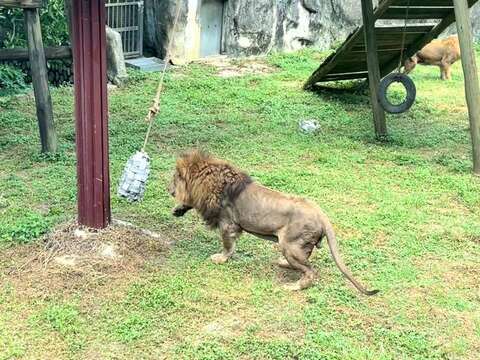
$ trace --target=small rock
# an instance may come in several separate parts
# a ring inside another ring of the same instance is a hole
[[[118,258],[119,256],[116,251],[114,246],[111,244],[105,244],[100,251],[100,255],[103,257],[107,258],[112,259]]]
[[[56,257],[53,259],[59,264],[65,266],[73,267],[74,266],[77,264],[78,256],[74,255],[66,255],[62,256]]]
[[[207,324],[204,328],[204,331],[209,334],[214,335],[221,335],[224,331],[224,327],[223,325],[216,322],[212,322],[214,323]]]
[[[88,233],[85,231],[80,229],[76,229],[74,232],[74,236],[77,238],[84,240],[88,238]]]
[[[48,215],[50,211],[50,209],[48,205],[46,204],[42,204],[38,206],[38,208],[39,212],[43,215]]]
[[[231,323],[231,328],[234,330],[239,330],[242,326],[242,321],[241,321],[238,319],[233,319]]]

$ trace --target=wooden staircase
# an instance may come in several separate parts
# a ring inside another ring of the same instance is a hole
[[[401,54],[403,35],[405,30],[404,59],[414,54],[431,41],[437,37],[450,25],[455,21],[453,0],[382,0],[374,11],[374,20],[405,20],[408,11],[408,20],[427,20],[431,23],[404,26],[375,25],[375,32],[377,43],[377,53],[381,76],[385,76],[394,70],[398,65]],[[358,79],[368,79],[367,55],[364,32],[365,27],[361,26],[352,33],[338,50],[330,55],[310,77],[304,85],[305,90],[311,88],[317,83],[331,81]],[[473,6],[478,0],[468,0],[469,7]]]

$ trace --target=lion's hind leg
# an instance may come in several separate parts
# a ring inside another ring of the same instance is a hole
[[[241,228],[234,224],[220,224],[220,228],[222,241],[223,245],[223,249],[221,253],[218,253],[211,256],[211,260],[216,264],[222,264],[228,261],[233,254],[235,250],[236,241],[242,232]]]
[[[290,243],[288,244],[281,244],[283,254],[286,260],[292,269],[298,270],[302,272],[302,277],[297,282],[290,284],[284,285],[285,289],[295,291],[301,290],[305,289],[309,287],[314,283],[315,279],[315,272],[312,267],[308,260],[312,252],[314,245],[313,243],[305,246],[300,246],[294,243]]]
[[[281,256],[281,258],[280,256],[276,262],[276,266],[277,265],[282,268],[289,269],[295,269],[290,264],[285,257]]]

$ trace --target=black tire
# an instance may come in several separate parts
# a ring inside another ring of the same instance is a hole
[[[416,88],[414,82],[407,75],[399,73],[391,73],[381,80],[378,91],[378,95],[379,101],[385,111],[392,114],[398,114],[403,113],[409,110],[415,101],[416,95]],[[387,91],[389,86],[395,82],[401,83],[404,87],[406,92],[405,100],[399,104],[393,104],[388,100],[387,95]]]

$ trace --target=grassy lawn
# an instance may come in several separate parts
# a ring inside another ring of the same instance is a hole
[[[10,265],[22,263],[36,239],[54,226],[74,217],[76,192],[72,87],[52,90],[61,151],[52,157],[39,155],[38,133],[32,96],[0,97],[0,359],[145,359],[478,359],[480,352],[480,179],[471,176],[471,148],[460,63],[455,65],[451,82],[440,82],[438,68],[418,67],[413,74],[419,96],[413,110],[401,116],[388,116],[389,142],[375,142],[368,97],[350,91],[304,92],[301,85],[325,55],[308,51],[289,55],[273,55],[265,60],[273,72],[229,78],[217,76],[217,69],[207,65],[193,65],[170,72],[161,113],[157,118],[148,151],[153,159],[153,171],[144,202],[131,205],[115,198],[115,188],[126,159],[140,146],[147,126],[143,118],[154,94],[159,75],[132,73],[129,85],[110,93],[110,144],[113,216],[162,233],[174,242],[161,264],[150,262],[110,281],[107,275],[86,282],[81,273],[65,281],[69,291],[48,282],[35,284],[38,291],[28,291],[9,271]],[[279,253],[273,244],[248,236],[241,237],[234,260],[223,266],[214,266],[208,257],[220,248],[217,234],[206,230],[198,216],[192,213],[181,219],[171,218],[172,201],[165,191],[177,152],[197,145],[237,164],[268,187],[308,197],[316,202],[329,214],[337,232],[342,256],[359,281],[382,291],[375,297],[364,297],[351,287],[336,268],[325,247],[311,258],[320,275],[316,286],[301,293],[283,291],[281,284],[296,279],[296,275],[272,265]],[[313,136],[298,132],[298,120],[316,118],[322,130]]]

